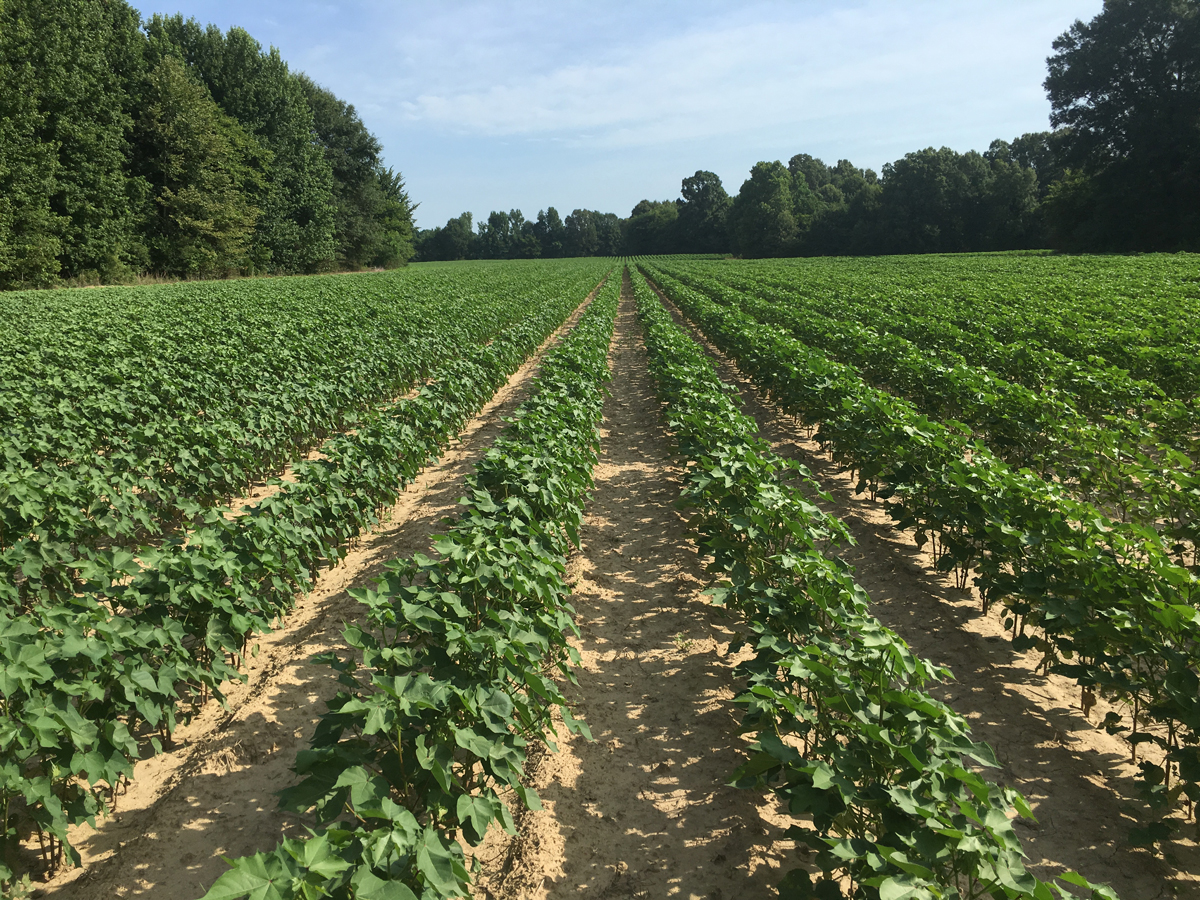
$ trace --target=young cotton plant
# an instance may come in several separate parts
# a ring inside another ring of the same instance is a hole
[[[195,529],[135,558],[125,550],[108,552],[123,567],[121,579],[100,567],[83,569],[87,591],[65,603],[39,605],[34,616],[0,606],[0,807],[14,811],[5,817],[4,859],[0,862],[0,896],[21,862],[21,830],[37,832],[45,869],[79,858],[67,842],[68,826],[91,820],[105,808],[105,794],[133,775],[133,762],[148,749],[159,753],[178,719],[211,693],[219,698],[222,681],[242,677],[237,667],[251,635],[269,630],[324,567],[336,564],[362,532],[377,524],[386,508],[577,305],[578,290],[561,292],[550,287],[523,295],[524,316],[493,334],[486,346],[462,346],[435,370],[417,395],[379,409],[354,432],[335,436],[322,445],[322,458],[299,462],[279,491],[235,517],[226,509],[209,510]]]
[[[344,634],[362,661],[324,657],[339,670],[344,691],[331,701],[310,745],[296,760],[301,782],[281,794],[284,808],[313,815],[319,828],[309,840],[287,840],[274,852],[240,860],[212,886],[205,900],[335,897],[368,900],[438,900],[469,895],[471,872],[458,839],[476,846],[494,822],[512,833],[515,824],[508,806],[514,796],[530,809],[540,808],[536,793],[520,783],[529,743],[542,740],[553,747],[553,713],[559,709],[568,730],[588,732],[571,714],[555,676],[569,679],[577,656],[566,640],[576,633],[565,574],[566,556],[577,537],[598,448],[598,428],[608,376],[607,356],[618,294],[611,279],[568,337],[544,360],[533,397],[524,402],[469,480],[458,521],[435,544],[436,558],[419,555],[392,563],[376,587],[354,594],[366,607],[365,626],[350,625]]]
[[[913,655],[905,642],[870,615],[868,598],[844,562],[824,554],[829,541],[847,537],[844,526],[808,501],[796,481],[819,490],[803,466],[780,459],[756,433],[755,423],[738,409],[699,347],[677,328],[644,282],[635,286],[652,369],[670,426],[689,465],[682,500],[718,583],[710,591],[715,602],[742,613],[755,656],[738,667],[747,687],[735,701],[745,709],[741,730],[755,735],[747,760],[733,776],[736,786],[767,791],[782,799],[796,821],[786,835],[816,850],[817,879],[804,867],[788,872],[780,886],[781,896],[793,900],[980,900],[986,898],[1049,900],[1073,896],[1065,885],[1082,886],[1093,900],[1114,900],[1112,892],[1069,872],[1059,883],[1043,882],[1028,873],[1009,817],[1032,815],[1020,794],[992,783],[974,769],[997,766],[990,747],[971,740],[967,721],[924,691],[925,684],[950,677],[949,671]]]
[[[1026,470],[1014,470],[956,423],[931,421],[906,400],[867,385],[852,367],[835,363],[777,327],[759,323],[741,310],[722,306],[664,274],[663,286],[688,315],[783,409],[820,428],[816,435],[836,460],[858,474],[859,484],[886,498],[899,528],[913,528],[919,545],[933,538],[937,569],[954,572],[963,587],[974,570],[985,608],[1000,603],[1016,649],[1039,649],[1044,670],[1074,678],[1084,692],[1096,692],[1125,707],[1129,715],[1112,712],[1105,724],[1112,733],[1125,733],[1135,764],[1143,744],[1157,749],[1152,760],[1142,760],[1138,793],[1147,803],[1144,826],[1130,832],[1132,842],[1151,847],[1177,831],[1176,809],[1191,815],[1200,796],[1200,697],[1196,692],[1200,622],[1195,603],[1200,584],[1196,574],[1178,563],[1179,554],[1165,535],[1144,524],[1115,521],[1093,505],[1073,498],[1064,486]]]

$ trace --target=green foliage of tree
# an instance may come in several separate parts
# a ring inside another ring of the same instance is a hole
[[[508,212],[511,232],[510,236],[509,253],[511,258],[531,259],[540,257],[542,250],[541,245],[535,230],[535,222],[526,219],[520,209],[513,209]]]
[[[590,210],[576,209],[565,218],[564,223],[566,238],[564,247],[565,255],[575,257],[588,257],[598,255],[599,235],[596,222]]]
[[[623,254],[623,234],[619,217],[612,213],[600,213],[596,211],[590,211],[594,218],[598,239],[596,255],[603,256],[616,256]]]
[[[288,68],[274,48],[267,52],[243,29],[221,30],[181,18],[156,16],[144,26],[138,13],[123,0],[0,0],[0,288],[48,286],[64,281],[120,281],[151,267],[161,273],[198,276],[241,270],[309,272],[332,267],[394,266],[413,256],[412,205],[400,175],[381,164],[381,148],[352,107]]]
[[[675,201],[658,201],[642,200],[633,209],[629,218],[623,224],[625,252],[633,255],[673,253],[678,250],[677,227],[679,207]]]
[[[388,266],[401,264],[411,257],[411,208],[407,220],[393,208],[382,177],[381,143],[368,130],[353,107],[302,74],[297,77],[312,110],[315,130],[332,170],[335,211],[336,260],[339,268],[359,268],[370,265]]]
[[[0,256],[6,284],[45,284],[57,277],[110,280],[120,277],[144,257],[135,235],[142,190],[127,174],[132,123],[130,86],[139,80],[142,68],[142,40],[137,13],[125,3],[100,0],[61,0],[52,4],[33,0],[5,0],[0,25],[0,99],[6,121],[0,171],[6,190],[0,220],[5,249]]]
[[[547,258],[555,258],[564,256],[566,241],[566,228],[557,210],[552,206],[543,211],[539,211],[538,216],[533,228],[533,232],[541,247],[541,256]]]
[[[224,34],[215,26],[202,27],[196,20],[156,15],[146,24],[151,46],[158,53],[177,51],[208,88],[216,102],[272,151],[273,159],[255,237],[253,259],[256,266],[280,272],[313,272],[333,267],[337,256],[333,169],[316,134],[313,111],[301,79],[291,73],[275,47],[264,53],[259,43],[243,29],[232,28]]]
[[[1165,250],[1200,248],[1200,0],[1107,0],[1101,13],[1087,23],[1078,20],[1054,42],[1045,87],[1052,106],[1051,123],[1063,131],[1061,160],[1076,173],[1048,198],[1047,213],[1057,244],[1070,249]]]
[[[445,226],[421,231],[417,236],[415,244],[418,259],[422,261],[450,261],[477,258],[479,250],[479,240],[472,228],[473,217],[471,212],[464,212],[460,216],[450,219]]]
[[[40,138],[47,117],[38,107],[38,74],[31,59],[18,51],[30,46],[35,38],[31,24],[14,3],[0,1],[0,288],[47,286],[55,281],[60,271],[59,257],[63,219],[50,208],[50,199],[58,166],[56,147]]]
[[[1048,195],[1051,185],[1063,178],[1065,170],[1062,160],[1062,146],[1066,133],[1048,131],[1023,134],[1011,141],[995,140],[983,154],[986,159],[1014,163],[1023,168],[1032,169],[1037,177],[1038,197],[1041,201]]]
[[[470,233],[471,213],[465,213],[451,220],[445,226],[420,231],[415,239],[417,258],[422,261],[469,259],[522,259],[566,257],[615,256],[624,253],[623,223],[615,214],[577,208],[563,220],[553,206],[539,212],[535,221],[527,220],[521,210],[492,211],[486,220],[479,223],[475,234]]]
[[[682,201],[678,205],[678,245],[683,252],[700,253],[722,252],[728,249],[727,220],[732,201],[717,174],[699,169],[694,175],[683,179],[681,186]]]
[[[613,256],[622,254],[623,238],[620,221],[615,214],[583,209],[576,209],[563,221],[566,233],[565,246],[565,255],[574,257],[595,256]]]
[[[213,102],[205,87],[190,77],[180,58],[165,54],[149,74],[135,133],[139,154],[139,173],[151,188],[151,206],[145,231],[151,266],[157,272],[190,277],[211,277],[246,267],[259,211],[254,202],[262,196],[272,154]]]
[[[508,212],[508,225],[509,229],[508,244],[508,258],[528,259],[539,258],[542,253],[542,246],[536,230],[536,222],[527,220],[520,209],[513,209]]]
[[[841,159],[832,167],[808,154],[798,154],[789,159],[788,170],[792,178],[792,194],[799,235],[799,252],[806,255],[830,255],[872,252],[875,245],[875,226],[881,189],[876,174],[872,170],[856,168],[849,160]]]
[[[522,259],[566,257],[615,256],[624,253],[623,223],[615,214],[577,208],[563,220],[553,206],[539,212],[536,221],[527,220],[521,210],[492,211],[486,220],[478,224],[476,233],[470,234],[471,214],[465,213],[451,220],[445,226],[420,231],[415,239],[417,258],[421,261],[469,259]]]
[[[780,161],[758,163],[751,169],[750,178],[745,181],[733,203],[729,214],[730,232],[736,250],[745,257],[777,257],[796,253],[799,234],[792,198],[791,175]]]
[[[415,207],[406,189],[401,175],[389,167],[380,167],[376,173],[380,194],[382,198],[378,213],[382,237],[375,245],[373,255],[366,256],[366,264],[375,267],[390,268],[405,264],[415,256],[413,214]]]
[[[729,235],[737,252],[748,257],[1009,250],[1038,246],[1042,235],[1036,172],[1027,159],[1049,168],[1053,158],[1044,153],[1048,141],[1038,136],[1025,136],[1013,144],[994,142],[988,155],[972,152],[961,154],[947,148],[919,150],[885,166],[883,178],[844,159],[832,167],[808,154],[793,155],[786,168],[779,162],[757,164],[734,200],[728,216]]]
[[[879,244],[884,252],[902,253],[1016,249],[1024,245],[1036,205],[1036,176],[1033,171],[999,159],[989,160],[974,151],[962,154],[944,147],[939,150],[930,148],[910,154],[884,167],[879,216]]]
[[[513,224],[508,213],[501,211],[492,211],[486,222],[480,222],[478,226],[478,252],[480,257],[484,259],[502,259],[509,258],[512,250],[513,232]]]

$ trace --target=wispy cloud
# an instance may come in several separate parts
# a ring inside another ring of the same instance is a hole
[[[648,146],[722,135],[741,135],[839,119],[870,131],[873,116],[891,120],[898,109],[935,118],[977,104],[988,106],[1024,98],[1013,92],[1015,71],[1039,66],[1048,48],[1027,38],[1048,20],[1061,28],[1063,14],[1048,15],[1049,4],[874,3],[848,7],[799,4],[762,8],[760,19],[726,15],[694,23],[683,34],[652,29],[605,49],[601,40],[593,58],[566,58],[549,67],[536,46],[514,47],[502,43],[513,36],[485,25],[477,35],[466,34],[451,52],[452,67],[434,64],[421,80],[406,74],[378,85],[380,102],[400,111],[406,123],[466,136],[559,135],[569,138],[583,133],[607,146]],[[405,41],[416,59],[438,51],[438,44],[418,39]]]

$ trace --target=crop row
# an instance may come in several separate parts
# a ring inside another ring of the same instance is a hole
[[[857,370],[875,386],[909,399],[921,413],[946,423],[959,422],[969,427],[994,453],[1014,468],[1026,467],[1069,488],[1073,494],[1127,522],[1132,521],[1158,529],[1181,565],[1200,566],[1200,477],[1188,456],[1158,442],[1162,432],[1134,419],[1111,417],[1107,425],[1097,425],[1080,414],[1066,396],[1052,390],[1038,391],[1000,379],[988,370],[962,364],[947,366],[903,337],[879,332],[858,322],[836,321],[811,311],[800,311],[783,302],[769,302],[711,279],[684,273],[680,283],[698,289],[721,304],[743,310],[759,322],[783,327],[804,343]],[[653,276],[666,288],[675,278],[655,267]]]
[[[1140,762],[1142,793],[1156,814],[1200,801],[1200,693],[1196,673],[1200,660],[1200,616],[1196,576],[1173,561],[1156,532],[1143,526],[1115,522],[1030,471],[1016,471],[962,431],[927,419],[908,402],[867,385],[851,368],[832,362],[776,326],[762,325],[743,312],[721,306],[700,293],[675,284],[668,295],[779,407],[819,428],[817,436],[834,458],[857,474],[859,485],[888,500],[899,527],[914,527],[919,545],[932,538],[938,570],[957,572],[962,586],[973,566],[986,605],[1000,603],[1016,649],[1038,649],[1045,669],[1077,679],[1085,710],[1097,691],[1126,710],[1107,714],[1105,726],[1129,740],[1135,762],[1142,744],[1158,749],[1160,756]],[[1166,837],[1174,826],[1161,819],[1134,833],[1134,840],[1149,844]]]
[[[1200,390],[1200,297],[1195,274],[1195,258],[1188,255],[1098,258],[1000,254],[843,260],[775,260],[738,264],[737,270],[823,304],[874,311],[861,321],[902,324],[911,320],[930,324],[947,339],[966,337],[965,348],[989,345],[1000,350],[995,364],[1029,365],[1034,369],[1073,360],[1085,367],[1119,367],[1161,389],[1169,397],[1193,402]],[[1002,347],[1015,347],[1019,354],[1010,360]],[[992,365],[987,358],[971,362]]]
[[[811,285],[789,280],[800,273],[784,267],[756,266],[751,268],[683,265],[661,260],[658,265],[680,278],[700,277],[732,287],[806,318],[813,317],[815,327],[825,332],[847,327],[871,327],[881,339],[901,338],[951,369],[963,365],[985,369],[1010,382],[1037,392],[1049,391],[1073,405],[1079,413],[1097,424],[1109,424],[1115,417],[1124,429],[1154,423],[1154,439],[1191,454],[1198,451],[1195,434],[1200,417],[1194,400],[1168,398],[1155,383],[1131,376],[1129,372],[1093,354],[1077,360],[1029,338],[1011,336],[1003,342],[994,330],[970,317],[971,297],[957,295],[964,288],[958,280],[939,281],[933,272],[926,293],[935,295],[940,302],[922,302],[910,293],[822,294]],[[885,284],[872,286],[886,291]]]
[[[104,795],[126,777],[147,745],[156,752],[171,733],[180,710],[218,692],[223,680],[240,677],[237,668],[251,634],[267,631],[323,566],[336,563],[360,533],[377,523],[383,511],[580,300],[578,295],[541,296],[526,306],[523,320],[500,332],[490,343],[442,366],[415,397],[397,402],[353,432],[333,437],[322,448],[322,458],[297,464],[292,481],[236,518],[226,508],[209,509],[197,528],[136,559],[130,552],[110,551],[103,566],[83,569],[81,594],[37,604],[30,614],[0,609],[0,805],[5,824],[5,858],[0,883],[12,876],[21,839],[36,830],[47,866],[76,855],[66,843],[68,826],[92,819],[104,806]]]
[[[365,607],[366,626],[350,625],[344,634],[362,661],[330,658],[346,688],[331,703],[296,767],[303,781],[282,793],[283,807],[314,816],[318,827],[309,839],[284,841],[275,851],[241,859],[213,885],[205,899],[353,897],[362,900],[423,900],[468,896],[471,874],[459,839],[476,846],[494,822],[513,832],[512,800],[537,809],[537,795],[520,782],[530,741],[551,742],[553,710],[558,709],[569,730],[587,729],[573,719],[554,676],[573,679],[569,666],[578,660],[566,637],[576,632],[565,577],[566,555],[577,539],[599,445],[598,429],[609,372],[607,356],[618,299],[618,279],[611,278],[574,330],[542,363],[534,394],[524,402],[467,482],[463,512],[435,546],[436,556],[394,561],[376,587],[355,594]]]
[[[824,552],[832,544],[849,538],[844,526],[815,507],[804,491],[820,493],[809,472],[796,462],[779,458],[756,432],[756,423],[739,409],[704,353],[672,320],[641,280],[634,288],[656,385],[688,472],[681,500],[718,583],[710,591],[714,603],[741,612],[755,655],[738,667],[747,687],[735,701],[745,709],[741,730],[755,735],[747,760],[734,776],[737,786],[768,791],[783,801],[795,821],[787,835],[817,851],[818,881],[803,867],[787,872],[780,895],[799,898],[1030,898],[1075,897],[1064,885],[1039,881],[1026,871],[1010,815],[1032,816],[1020,794],[992,783],[975,769],[997,765],[990,747],[971,740],[967,720],[928,694],[924,685],[950,677],[947,670],[913,655],[904,641],[869,615],[869,600],[846,564]],[[1060,881],[1087,890],[1092,898],[1113,898],[1112,891],[1067,872]]]
[[[530,295],[583,294],[603,272],[592,265],[508,271],[507,278],[423,275],[285,281],[251,291],[245,282],[216,286],[90,292],[85,298],[4,300],[20,316],[0,330],[0,592],[0,603],[21,605],[80,591],[79,568],[103,564],[103,551],[153,545],[200,516],[206,507],[243,492],[252,480],[270,474],[331,434],[368,420],[375,406],[402,394],[438,366],[487,339],[521,315]]]

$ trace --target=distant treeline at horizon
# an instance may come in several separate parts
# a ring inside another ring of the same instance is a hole
[[[640,201],[627,217],[579,208],[563,219],[553,206],[528,221],[520,210],[493,212],[473,230],[469,212],[415,236],[418,260],[552,256],[726,252],[748,257],[955,252],[1053,248],[1068,251],[1118,252],[1200,250],[1200,0],[1110,0],[1090,23],[1076,22],[1054,42],[1044,86],[1051,104],[1051,131],[1026,134],[1011,141],[996,140],[982,153],[929,148],[910,153],[876,173],[840,159],[833,167],[806,154],[754,165],[735,197],[728,194],[716,174],[702,170],[683,180],[679,200]]]
[[[226,33],[181,16],[154,16],[145,22],[125,0],[0,0],[0,287],[12,288],[128,281],[143,274],[198,278],[260,273],[299,273],[402,265],[412,256],[412,206],[400,175],[382,164],[380,145],[351,106],[289,67],[274,48],[266,52],[246,31],[234,27]]]
[[[682,180],[679,200],[641,200],[627,217],[579,208],[563,218],[554,206],[538,212],[536,219],[526,219],[521,210],[494,211],[474,228],[471,212],[451,219],[444,226],[416,231],[417,261],[688,253],[732,253],[746,257],[873,254],[1038,249],[1049,246],[1043,203],[1047,194],[1037,166],[1053,165],[1049,133],[1024,135],[1011,144],[997,140],[985,154],[928,148],[885,166],[883,177],[842,159],[833,167],[807,154],[795,154],[786,165],[778,161],[756,163],[737,195],[730,197],[717,174],[702,170]]]

